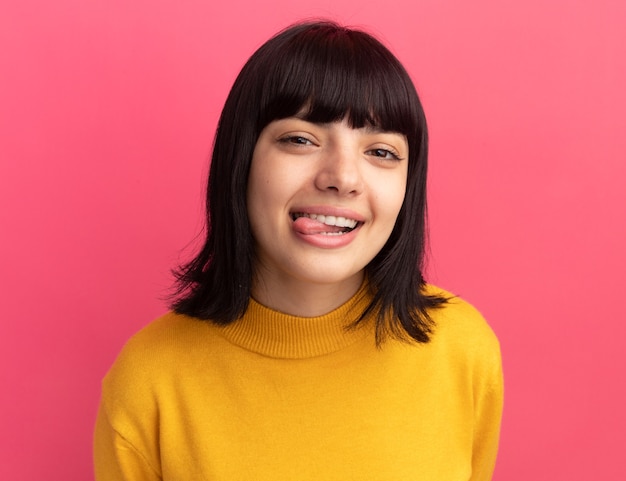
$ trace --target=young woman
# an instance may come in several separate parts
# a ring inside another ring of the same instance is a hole
[[[95,468],[97,480],[290,480],[489,480],[495,464],[502,404],[502,378],[498,341],[478,312],[462,300],[425,283],[421,270],[425,235],[427,136],[425,117],[413,85],[402,65],[383,45],[366,33],[323,22],[295,25],[269,40],[249,59],[234,84],[222,112],[214,146],[208,186],[206,242],[197,257],[178,271],[179,289],[171,311],[131,338],[105,379],[95,435]]]

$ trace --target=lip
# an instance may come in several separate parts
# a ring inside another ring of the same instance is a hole
[[[290,210],[290,218],[292,213],[319,214],[327,216],[343,217],[355,220],[358,222],[357,226],[352,230],[346,233],[339,235],[311,234],[306,234],[297,230],[293,226],[295,225],[292,220],[292,231],[298,239],[314,247],[325,249],[335,249],[347,246],[355,239],[366,219],[360,214],[350,209],[343,208],[325,205],[315,205],[317,206],[296,207]]]
[[[317,248],[328,249],[334,249],[344,247],[350,244],[356,237],[361,226],[360,223],[355,229],[344,234],[338,235],[310,234],[304,234],[294,229],[292,231],[297,238],[306,243]]]

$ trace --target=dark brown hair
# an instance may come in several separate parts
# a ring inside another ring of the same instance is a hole
[[[409,159],[406,195],[394,228],[386,244],[365,269],[373,297],[371,304],[355,323],[374,311],[377,316],[377,338],[380,342],[389,334],[401,338],[427,342],[432,328],[429,310],[445,302],[443,298],[424,293],[425,282],[422,274],[426,233],[426,183],[428,140],[426,121],[420,101],[410,77],[395,56],[377,40],[367,33],[328,22],[296,24],[277,34],[258,49],[247,62],[234,83],[221,114],[213,148],[206,203],[206,241],[196,257],[177,271],[178,289],[172,306],[177,312],[223,324],[235,321],[243,315],[250,299],[254,264],[254,243],[250,229],[246,205],[246,193],[252,156],[259,134],[270,122],[304,112],[305,121],[327,123],[346,118],[352,127],[372,126],[406,135],[409,147]]]

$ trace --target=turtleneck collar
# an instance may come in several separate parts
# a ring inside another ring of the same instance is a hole
[[[319,356],[337,351],[354,343],[373,331],[367,327],[371,322],[366,322],[355,328],[350,328],[351,324],[359,317],[371,300],[365,281],[357,293],[345,303],[327,314],[315,317],[299,317],[272,310],[251,298],[247,310],[242,318],[222,328],[223,334],[229,341],[246,349],[269,357],[298,359]]]

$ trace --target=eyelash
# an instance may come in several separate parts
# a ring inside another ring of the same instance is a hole
[[[373,155],[384,160],[393,160],[397,161],[402,160],[398,154],[391,150],[383,148],[374,148],[376,149],[371,149],[366,152],[371,153],[373,152],[377,154]],[[384,153],[384,155],[378,155],[378,153]]]
[[[294,136],[289,136],[281,138],[278,139],[279,142],[284,144],[307,145],[314,145],[314,143],[309,139],[303,136],[299,136],[298,135]]]
[[[383,148],[370,149],[365,153],[373,153],[374,157],[389,161],[397,161],[404,160],[394,151],[389,149]],[[315,143],[306,137],[299,135],[294,135],[283,137],[278,139],[278,142],[284,144],[292,144],[300,146],[311,145],[315,145]],[[382,153],[384,155],[378,155]]]

